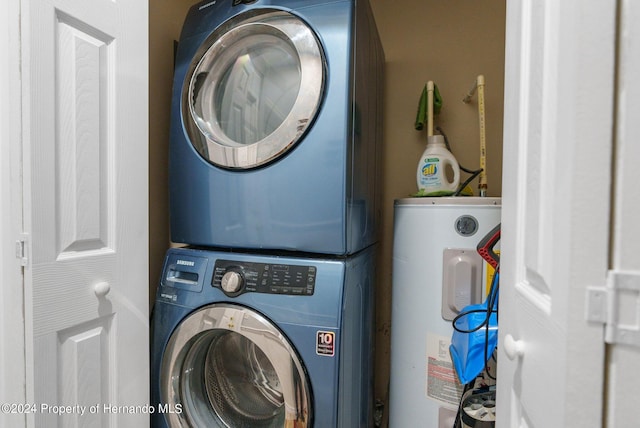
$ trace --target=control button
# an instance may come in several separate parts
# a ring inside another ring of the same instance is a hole
[[[227,271],[223,276],[221,280],[221,287],[223,291],[229,294],[238,293],[236,292],[240,291],[243,285],[243,280],[242,276],[239,272],[233,271]]]

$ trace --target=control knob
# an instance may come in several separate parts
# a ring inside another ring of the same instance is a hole
[[[221,287],[225,293],[232,294],[236,293],[240,291],[243,285],[243,277],[239,272],[235,271],[226,271],[221,280]]]

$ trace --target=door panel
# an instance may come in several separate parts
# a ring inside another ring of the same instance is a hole
[[[25,149],[30,161],[25,168],[25,222],[32,238],[31,266],[26,272],[27,291],[32,297],[27,324],[28,360],[33,362],[33,389],[30,399],[39,405],[87,406],[83,413],[78,407],[68,414],[58,416],[55,411],[39,411],[34,417],[35,426],[145,426],[149,415],[108,412],[109,406],[132,406],[148,404],[148,314],[147,149],[148,143],[147,3],[143,1],[24,0],[25,19],[24,34],[26,120]],[[99,411],[89,412],[89,407],[97,405]]]
[[[5,0],[0,3],[0,27],[2,31],[0,38],[0,56],[3,60],[0,66],[0,311],[0,392],[0,403],[26,403],[24,332],[24,294],[21,260],[16,257],[16,243],[23,232],[22,217],[22,186],[21,107],[20,24],[20,0]],[[25,425],[25,415],[20,413],[8,413],[0,410],[0,427],[19,427]]]
[[[110,251],[109,233],[113,234],[113,219],[108,217],[113,214],[113,192],[109,192],[109,184],[113,179],[112,162],[114,147],[113,127],[116,116],[113,111],[113,85],[109,71],[114,65],[114,48],[113,38],[65,14],[58,12],[54,30],[57,36],[56,40],[57,116],[58,138],[56,142],[56,164],[57,231],[59,258],[77,256],[84,251],[98,250]]]
[[[613,83],[616,5],[614,0],[595,2],[508,1],[505,95],[504,165],[501,259],[500,330],[497,398],[499,412],[498,427],[537,427],[592,426],[601,420],[604,349],[602,325],[588,323],[585,318],[586,290],[588,286],[605,284],[608,259],[610,178],[611,174]],[[592,399],[585,401],[585,390]]]
[[[640,276],[640,231],[636,225],[640,208],[640,186],[638,186],[638,166],[640,162],[640,122],[638,118],[640,114],[640,84],[637,79],[640,74],[640,29],[637,24],[640,14],[640,3],[632,0],[622,0],[620,4],[620,18],[618,56],[616,136],[614,207],[615,211],[612,250],[612,268],[617,271],[632,272]],[[634,416],[637,412],[637,387],[640,382],[640,372],[637,368],[640,360],[640,348],[618,344],[610,346],[608,350],[608,403],[607,426],[621,428],[632,427],[638,423]],[[623,324],[636,325],[640,322],[638,312],[640,305],[638,293],[629,293],[620,296],[621,309],[618,320]]]

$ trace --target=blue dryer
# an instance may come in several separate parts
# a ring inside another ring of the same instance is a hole
[[[172,241],[208,247],[287,250],[336,255],[352,254],[374,243],[379,215],[380,174],[383,52],[369,5],[366,0],[216,0],[199,3],[190,9],[183,27],[177,51],[173,90],[170,141],[170,200]]]
[[[152,427],[189,427],[352,428],[373,426],[373,329],[374,249],[370,248],[351,257],[328,259],[298,258],[186,249],[171,249],[166,257],[161,283],[158,289],[152,324],[152,396],[155,412],[152,416]]]

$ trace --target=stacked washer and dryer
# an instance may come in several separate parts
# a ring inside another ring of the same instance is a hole
[[[168,251],[155,303],[152,327],[152,398],[158,411],[151,416],[153,427],[372,427],[375,254],[379,219],[382,67],[385,60],[370,8],[365,0],[216,0],[198,3],[189,10],[178,45],[174,80],[170,144],[170,201],[172,241],[186,245]]]

